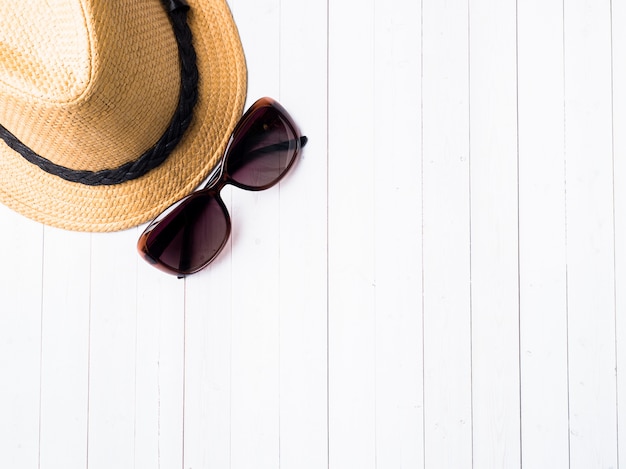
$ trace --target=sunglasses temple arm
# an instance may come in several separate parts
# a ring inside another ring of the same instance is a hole
[[[289,148],[294,141],[295,140],[287,140],[289,141],[282,142],[264,147],[258,148],[250,152],[250,154],[261,153],[270,153],[279,150],[285,150]],[[212,186],[222,175],[221,165],[216,168],[206,180],[206,182],[203,187],[208,188]],[[308,141],[308,137],[302,135],[299,139],[301,147],[304,147]]]
[[[264,147],[258,148],[249,153],[270,153],[279,150],[284,150],[289,149],[292,144],[295,141],[293,140],[286,141],[270,145]],[[309,139],[305,135],[299,138],[301,148],[302,147],[305,146]]]
[[[169,223],[160,234],[161,243],[157,245],[153,245],[151,248],[151,252],[155,257],[160,257],[167,247],[170,242],[176,237],[179,232],[175,223]],[[181,246],[181,254],[179,260],[179,266],[183,271],[189,268],[189,258],[191,242],[192,228],[190,227],[190,223],[184,223],[182,229],[183,231],[181,235],[183,239]],[[184,277],[184,275],[178,275],[179,279]],[[162,242],[167,239],[168,243]]]
[[[150,247],[149,252],[149,256],[153,258],[159,258],[163,253],[168,246],[169,242],[176,236],[177,230],[174,224],[167,224],[163,229],[160,234],[159,238],[160,242],[158,243],[153,243]],[[167,243],[163,242],[167,239]]]

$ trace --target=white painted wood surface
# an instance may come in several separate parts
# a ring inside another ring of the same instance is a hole
[[[222,193],[234,220],[233,237],[218,260],[207,270],[181,281],[160,273],[138,259],[134,247],[140,228],[112,234],[72,233],[41,226],[0,206],[0,467],[14,469],[143,468],[380,468],[531,468],[615,469],[626,456],[626,76],[626,3],[615,0],[368,0],[362,1],[230,0],[241,33],[249,68],[248,104],[264,94],[280,100],[311,139],[294,171],[279,186],[257,194],[228,188]]]

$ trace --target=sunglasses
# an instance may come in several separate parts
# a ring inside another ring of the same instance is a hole
[[[293,165],[308,138],[301,136],[297,127],[285,109],[277,101],[266,97],[255,102],[239,121],[232,134],[221,163],[204,188],[195,192],[176,202],[151,222],[139,238],[137,247],[140,254],[146,261],[162,271],[182,277],[198,272],[214,260],[226,244],[231,232],[231,223],[228,211],[220,195],[221,190],[227,183],[246,190],[257,191],[266,189],[278,183]]]

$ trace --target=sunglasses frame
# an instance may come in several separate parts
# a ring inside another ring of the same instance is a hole
[[[228,184],[245,190],[254,191],[265,190],[279,183],[294,165],[302,148],[307,143],[307,138],[302,136],[299,129],[287,111],[275,99],[264,97],[256,101],[244,114],[234,128],[219,164],[210,176],[204,187],[184,197],[167,208],[150,223],[141,235],[137,244],[137,249],[141,257],[156,268],[166,273],[176,275],[180,278],[196,273],[205,268],[218,257],[230,238],[232,230],[231,218],[227,208],[220,194],[221,190]],[[175,217],[195,198],[206,197],[215,199],[222,211],[226,222],[226,230],[224,238],[219,247],[211,257],[201,265],[188,270],[182,270],[165,264],[151,255],[148,248],[148,240],[153,230],[167,218]],[[254,122],[257,111],[269,107],[274,108],[280,115],[295,137],[295,146],[294,153],[289,162],[277,178],[267,184],[260,186],[251,186],[235,181],[228,172],[228,159],[234,142],[239,141],[242,133]]]

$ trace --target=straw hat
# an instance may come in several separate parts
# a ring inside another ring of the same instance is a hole
[[[182,0],[25,0],[4,3],[0,22],[0,202],[36,221],[65,229],[83,231],[115,231],[145,223],[198,186],[215,166],[242,111],[246,90],[246,66],[238,33],[225,0],[188,0],[188,8]]]

